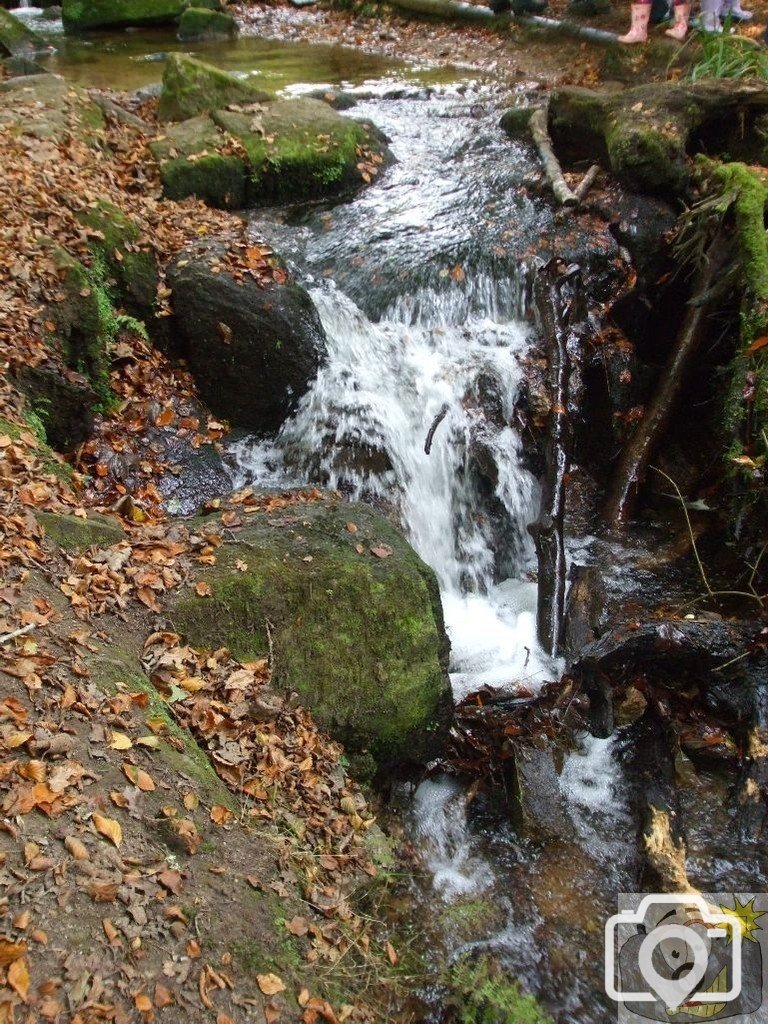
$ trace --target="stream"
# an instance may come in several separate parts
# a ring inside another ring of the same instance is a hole
[[[388,137],[397,162],[377,182],[347,204],[287,211],[259,211],[252,215],[253,231],[269,238],[310,292],[328,336],[328,358],[311,391],[275,440],[241,437],[230,445],[236,486],[278,487],[317,484],[375,504],[398,518],[416,550],[437,574],[452,648],[451,681],[457,701],[483,688],[528,697],[562,675],[564,665],[546,656],[535,639],[536,558],[527,527],[537,516],[539,491],[513,411],[534,337],[529,310],[530,271],[536,256],[550,256],[559,230],[546,201],[527,197],[516,187],[537,168],[532,153],[507,139],[498,125],[500,110],[509,105],[510,87],[451,71],[417,68],[335,47],[313,47],[245,37],[236,43],[195,47],[196,54],[233,70],[258,73],[266,87],[296,91],[322,85],[342,86],[358,99],[349,115],[372,120]],[[639,819],[632,791],[631,725],[604,739],[577,731],[562,748],[544,742],[531,752],[522,776],[526,820],[514,820],[493,791],[468,792],[465,780],[437,773],[399,795],[403,823],[424,868],[410,895],[416,920],[437,967],[471,949],[487,951],[544,1004],[558,1024],[602,1024],[616,1013],[602,987],[603,922],[616,910],[616,896],[640,888]],[[732,780],[717,765],[702,773],[687,762],[680,766],[688,829],[690,879],[710,890],[755,889],[768,880],[748,844],[740,847],[726,805]],[[63,42],[50,25],[57,49],[50,66],[83,85],[139,88],[160,78],[152,53],[181,48],[167,33],[122,34]],[[420,993],[424,1021],[443,1020],[439,990]],[[589,560],[590,544],[578,537],[570,543],[571,560]],[[595,258],[614,257],[619,249],[607,233]],[[424,443],[436,421],[430,454]],[[38,11],[21,12],[39,26]]]

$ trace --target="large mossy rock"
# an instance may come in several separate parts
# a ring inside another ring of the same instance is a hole
[[[0,7],[0,55],[16,56],[46,50],[46,44],[40,36],[14,15]]]
[[[43,527],[47,538],[54,544],[70,553],[81,553],[91,548],[107,548],[125,539],[125,532],[117,518],[92,512],[85,519],[74,515],[64,515],[47,512],[37,512],[36,517]]]
[[[203,243],[186,251],[168,268],[167,279],[171,289],[177,339],[197,382],[199,394],[213,412],[237,426],[261,433],[274,433],[290,415],[315,378],[325,352],[325,334],[318,315],[306,291],[292,282],[263,288],[252,278],[239,280],[227,272],[218,247]]]
[[[238,24],[230,14],[203,7],[188,7],[182,14],[179,23],[177,36],[180,41],[200,41],[233,38],[239,31]]]
[[[159,107],[159,116],[162,121],[181,121],[231,105],[246,106],[271,100],[273,96],[246,79],[239,78],[213,66],[183,54],[171,54],[165,64]]]
[[[135,26],[149,26],[173,23],[181,14],[185,5],[183,0],[62,0],[62,19],[66,30],[76,32],[104,28],[119,28]]]
[[[219,209],[242,209],[246,206],[247,168],[243,156],[231,150],[230,141],[208,115],[200,115],[169,127],[161,138],[151,144],[151,151],[158,162],[165,196],[170,199],[179,200],[193,196]]]
[[[729,158],[764,161],[767,157],[765,135],[761,130],[768,107],[768,86],[759,83],[723,79],[690,83],[668,82],[647,84],[616,93],[602,93],[578,87],[566,87],[553,92],[549,109],[549,128],[557,151],[567,161],[584,158],[602,160],[623,183],[633,189],[652,193],[682,195],[688,188],[691,176],[690,156],[696,153],[728,154]]]
[[[210,586],[211,596],[201,598],[193,588],[177,600],[171,614],[174,624],[194,645],[214,649],[226,645],[236,657],[247,662],[267,656],[272,648],[274,686],[293,693],[312,711],[316,721],[355,753],[368,752],[380,767],[405,761],[422,761],[434,755],[444,734],[450,709],[450,690],[446,672],[448,648],[435,576],[388,520],[367,506],[346,504],[330,499],[243,516],[248,525],[234,533],[234,541],[217,548],[217,565],[205,570],[200,578]],[[216,530],[217,520],[192,521],[192,530]]]
[[[341,116],[327,104],[312,98],[276,99],[250,83],[187,56],[173,55],[166,66],[160,103],[160,118],[172,122],[150,148],[158,163],[166,197],[177,199],[194,196],[220,208],[235,209],[246,206],[316,199],[349,191],[371,178],[390,155],[373,125]]]

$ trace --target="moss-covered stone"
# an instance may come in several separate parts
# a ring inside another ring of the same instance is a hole
[[[0,54],[5,54],[11,56],[44,50],[46,45],[43,39],[23,22],[11,13],[0,7]]]
[[[370,750],[380,766],[399,761],[421,760],[433,754],[445,726],[450,700],[446,671],[448,645],[443,626],[439,594],[434,575],[387,520],[367,506],[342,504],[330,499],[300,506],[295,515],[253,514],[234,542],[219,549],[218,564],[202,574],[213,596],[200,598],[194,590],[176,599],[172,620],[194,645],[215,648],[225,644],[237,658],[248,661],[265,656],[273,645],[273,685],[295,693],[311,709],[317,722],[353,750]],[[376,558],[370,550],[387,544],[392,554]],[[357,525],[354,533],[346,528],[350,521]],[[206,528],[203,521],[192,528]]]
[[[146,26],[173,23],[183,11],[183,0],[62,0],[62,17],[65,29],[72,32],[86,31],[101,28],[117,28],[133,26]]]
[[[221,12],[202,7],[187,7],[180,17],[177,36],[182,41],[196,41],[232,38],[239,32],[237,23],[231,15]]]
[[[360,174],[357,166],[363,149],[381,151],[381,146],[372,136],[369,126],[339,114],[322,101],[306,98],[275,101],[266,105],[254,129],[254,116],[234,111],[216,110],[212,116],[217,125],[240,142],[247,154],[249,163],[247,199],[249,205],[317,198],[343,191],[360,183]]]
[[[111,202],[99,199],[93,206],[78,216],[83,225],[90,229],[89,240],[90,251],[104,264],[115,284],[116,297],[129,313],[142,318],[150,317],[155,304],[159,275],[155,256],[149,249],[140,247],[140,232],[137,224]]]
[[[171,199],[178,200],[193,196],[221,209],[239,209],[244,207],[246,202],[247,166],[242,156],[218,151],[226,149],[230,141],[207,114],[168,127],[162,138],[151,144],[152,154],[158,162],[165,195]]]
[[[500,125],[505,132],[510,138],[515,139],[526,135],[528,131],[531,118],[535,108],[526,106],[510,108],[504,112],[500,120]]]
[[[30,422],[26,428],[0,417],[0,434],[8,435],[14,440],[18,440],[24,433],[34,436],[36,443],[36,450],[42,466],[43,473],[55,476],[65,484],[71,484],[73,473],[72,468],[60,458],[47,442],[44,428],[38,417],[32,410],[26,414]]]
[[[112,517],[91,512],[86,519],[73,515],[63,515],[42,511],[37,513],[36,517],[44,529],[47,538],[54,544],[70,553],[80,553],[92,548],[107,548],[125,539],[125,533],[119,521]]]
[[[180,121],[232,105],[246,106],[271,100],[273,96],[246,79],[242,79],[196,59],[182,54],[171,54],[166,62],[159,105],[159,116],[162,121]]]

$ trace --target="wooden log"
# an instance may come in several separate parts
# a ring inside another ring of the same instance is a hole
[[[698,300],[709,293],[716,274],[716,255],[718,243],[721,239],[719,233],[708,249],[708,254],[695,277],[683,324],[655,391],[635,432],[625,446],[614,469],[603,514],[609,526],[618,526],[625,523],[631,515],[651,457],[656,450],[668,425],[688,369],[706,332],[711,301]]]
[[[531,134],[540,156],[546,176],[555,197],[561,205],[570,206],[578,206],[579,199],[564,179],[562,170],[553,149],[547,126],[548,107],[537,108],[532,114],[529,123]]]
[[[574,191],[580,205],[593,185],[599,173],[600,169],[599,164],[593,164],[588,170]]]

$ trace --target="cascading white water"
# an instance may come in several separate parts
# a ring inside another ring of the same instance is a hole
[[[518,287],[483,276],[472,283],[454,282],[442,291],[427,289],[399,302],[376,324],[333,284],[311,291],[328,336],[328,359],[309,395],[273,445],[242,442],[233,449],[246,480],[277,483],[314,480],[345,490],[353,498],[368,497],[393,503],[413,546],[438,575],[454,654],[452,677],[456,699],[481,686],[535,688],[555,670],[538,648],[535,637],[535,585],[523,577],[532,564],[532,549],[525,527],[535,516],[538,486],[521,462],[521,439],[509,424],[521,375],[519,358],[527,348],[527,332],[519,316]],[[493,464],[496,477],[494,498],[505,522],[493,526],[487,503],[479,496],[474,462],[478,448]],[[517,576],[497,583],[495,578],[500,543],[517,566]],[[430,427],[443,408],[446,416],[436,429],[430,455],[423,450]],[[494,391],[498,415],[492,419],[483,404],[482,389]]]

